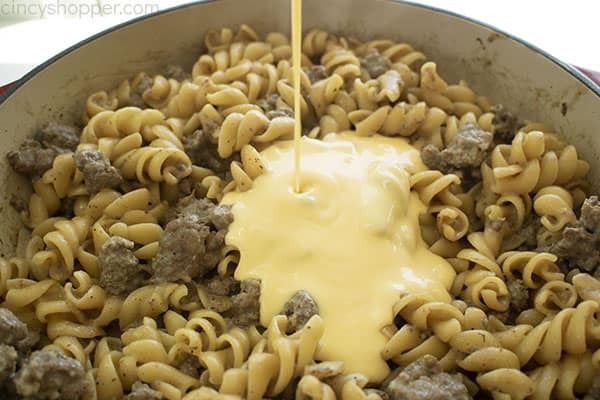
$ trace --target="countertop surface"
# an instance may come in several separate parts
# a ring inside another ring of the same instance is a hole
[[[33,68],[62,50],[94,34],[126,20],[151,12],[189,2],[178,0],[138,0],[120,3],[114,0],[96,0],[98,5],[106,6],[104,15],[91,15],[90,2],[69,0],[50,1],[46,0],[0,0],[0,87],[16,80]],[[508,0],[497,2],[466,0],[422,0],[414,2],[449,10],[495,26],[535,45],[565,62],[591,70],[600,71],[600,54],[592,45],[592,38],[600,37],[600,24],[596,21],[600,7],[599,1],[572,0],[568,2],[547,2]],[[41,10],[51,4],[64,4],[63,8],[54,13],[48,8],[43,16]],[[131,8],[125,9],[126,4]]]

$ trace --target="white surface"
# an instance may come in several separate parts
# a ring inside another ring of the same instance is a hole
[[[415,2],[450,10],[490,24],[530,42],[566,62],[591,69],[600,70],[600,52],[595,51],[594,38],[600,37],[600,25],[597,21],[600,10],[600,1],[571,0],[567,3],[560,1],[550,1],[544,2],[520,0],[487,1],[467,0],[419,0]],[[17,79],[29,70],[64,49],[95,33],[121,22],[140,15],[127,15],[121,10],[112,8],[112,13],[103,16],[49,15],[43,18],[36,14],[24,16],[7,14],[8,9],[0,9],[0,86]],[[161,9],[188,2],[179,0],[164,0],[160,1],[139,0],[128,3],[139,5],[150,4]],[[0,0],[0,5],[18,2],[27,4],[44,3],[44,1]],[[116,5],[120,7],[124,4],[114,0],[96,0],[100,3]],[[88,1],[61,0],[65,3],[80,4],[91,4]]]

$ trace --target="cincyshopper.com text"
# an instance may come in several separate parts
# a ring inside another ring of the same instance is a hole
[[[18,0],[6,1],[0,0],[0,17],[4,17],[8,16],[13,17],[42,18],[55,16],[72,17],[80,17],[123,16],[133,16],[142,15],[158,11],[159,7],[158,3],[140,3],[123,1],[122,3],[104,3],[100,4],[97,2],[76,2],[60,0],[52,1],[43,1],[35,2],[24,0]]]

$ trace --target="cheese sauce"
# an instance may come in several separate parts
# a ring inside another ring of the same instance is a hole
[[[301,62],[302,28],[302,0],[292,0],[292,12],[291,16],[292,22],[292,50],[294,97],[294,113],[295,117],[294,132],[294,161],[295,175],[294,188],[297,193],[301,192],[301,181],[300,174],[301,152],[300,144],[301,130],[301,117],[300,84]]]
[[[390,370],[380,354],[387,340],[380,330],[393,322],[392,307],[402,293],[428,293],[441,301],[450,301],[448,291],[455,274],[452,268],[446,261],[430,252],[421,238],[417,215],[426,209],[416,193],[410,191],[407,169],[415,171],[424,169],[418,151],[401,138],[370,137],[330,134],[322,141],[304,137],[300,140],[302,155],[302,192],[294,189],[295,169],[293,141],[278,142],[261,152],[269,170],[256,179],[248,192],[229,192],[222,203],[233,204],[234,219],[226,238],[227,243],[239,249],[241,257],[234,277],[239,280],[254,278],[261,280],[261,324],[267,326],[273,316],[281,312],[284,303],[300,290],[306,290],[315,300],[324,323],[324,332],[317,354],[318,360],[344,360],[345,372],[362,372],[373,382],[380,382]]]

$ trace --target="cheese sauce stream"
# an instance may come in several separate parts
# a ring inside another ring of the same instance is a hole
[[[284,304],[299,290],[307,290],[317,303],[325,327],[317,354],[318,360],[343,360],[345,372],[362,372],[373,382],[380,382],[390,371],[380,354],[387,340],[380,330],[393,322],[393,306],[402,293],[427,293],[440,301],[450,301],[448,290],[455,275],[454,270],[446,261],[430,252],[421,238],[417,215],[426,209],[416,193],[410,191],[408,170],[424,170],[418,151],[401,138],[370,137],[330,134],[321,141],[303,137],[300,141],[302,153],[302,192],[295,192],[294,142],[290,141],[278,142],[261,152],[267,166],[267,172],[256,179],[250,191],[226,193],[222,203],[233,204],[234,219],[226,238],[226,243],[240,249],[240,261],[234,276],[239,280],[253,278],[261,280],[260,316],[262,325],[267,326],[274,315],[281,313]]]
[[[295,176],[294,187],[296,192],[301,193],[301,187],[300,168],[301,158],[300,138],[301,136],[301,112],[300,89],[301,55],[302,25],[302,0],[292,0],[291,14],[292,24],[292,48],[294,99],[294,114],[295,118],[294,131],[294,156]]]

